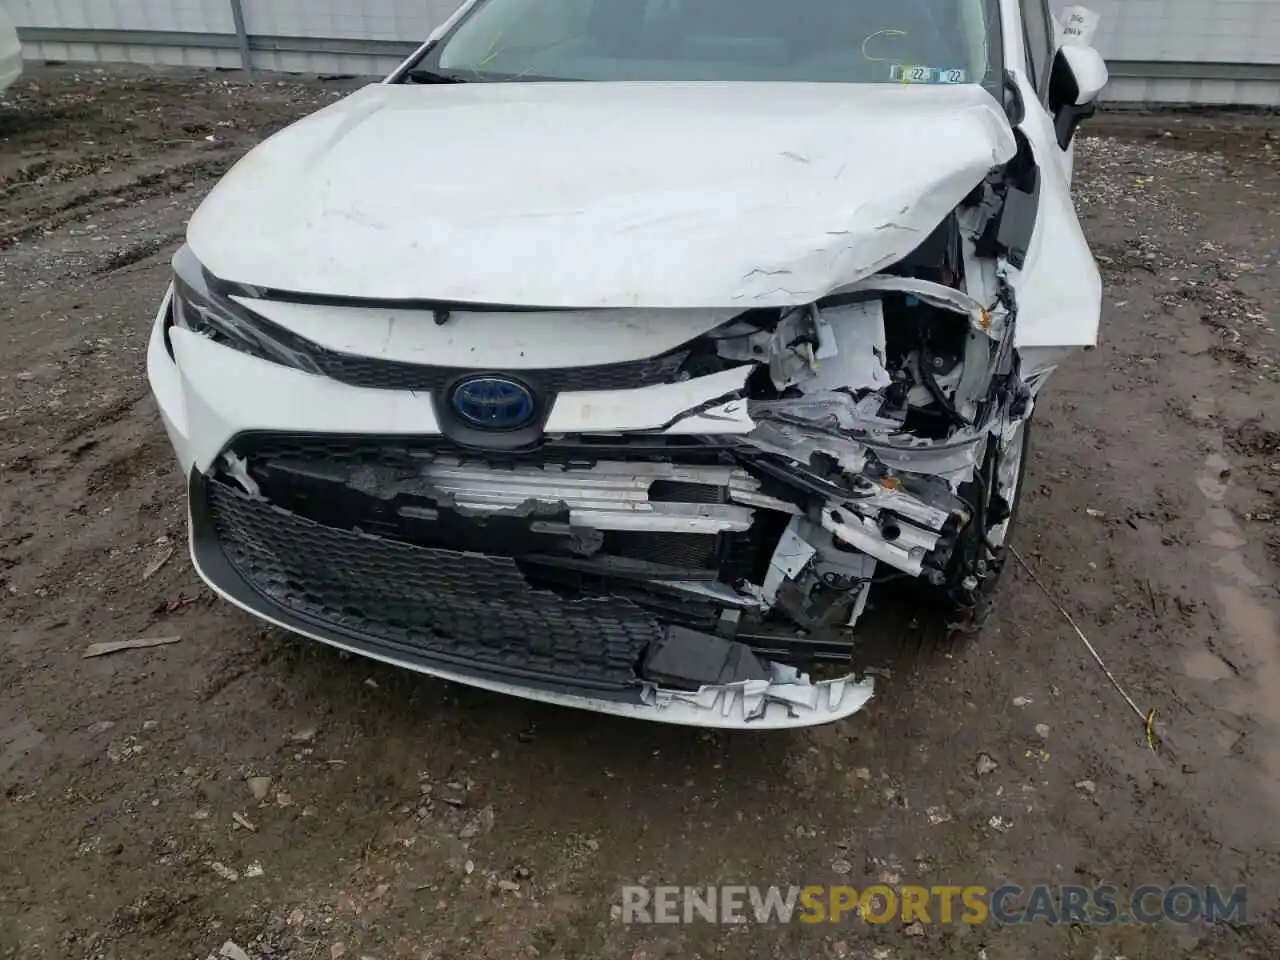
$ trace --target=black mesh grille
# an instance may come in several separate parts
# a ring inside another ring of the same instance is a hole
[[[619,596],[571,597],[531,586],[515,560],[415,546],[324,526],[251,498],[218,482],[205,482],[203,493],[221,549],[236,572],[260,593],[300,617],[398,649],[467,666],[590,684],[603,689],[622,689],[635,685],[635,667],[646,645],[662,636],[662,625],[633,602]]]
[[[630,389],[675,382],[688,351],[678,351],[659,357],[631,362],[574,368],[496,371],[528,381],[531,386],[550,393]],[[325,375],[348,385],[389,390],[437,392],[455,380],[482,371],[460,368],[421,365],[322,351],[313,357]]]
[[[406,466],[442,455],[478,456],[475,450],[459,447],[440,437],[384,437],[365,435],[263,433],[241,433],[228,447],[240,456],[251,459],[259,458],[321,461],[328,464]],[[622,437],[602,436],[578,436],[561,440],[547,440],[533,450],[508,451],[484,450],[484,458],[495,463],[530,464],[559,463],[593,463],[603,460],[649,461],[672,462],[692,466],[734,463],[724,450],[737,445],[729,440],[719,447],[693,438],[671,437]],[[662,482],[658,490],[695,486]],[[678,499],[669,495],[665,499]]]
[[[720,541],[719,535],[698,535],[678,533],[609,531],[604,536],[604,550],[611,554],[679,568],[711,567],[714,563]]]

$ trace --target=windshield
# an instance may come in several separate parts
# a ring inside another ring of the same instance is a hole
[[[998,0],[481,0],[415,65],[463,81],[506,80],[651,81],[785,81],[946,84],[979,83],[998,88],[1002,71]]]

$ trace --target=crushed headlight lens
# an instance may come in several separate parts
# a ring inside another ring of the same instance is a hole
[[[173,257],[174,287],[172,305],[172,321],[175,326],[205,337],[215,342],[258,358],[313,374],[320,374],[319,368],[303,340],[280,326],[264,319],[215,289],[210,277],[188,246],[184,245]]]

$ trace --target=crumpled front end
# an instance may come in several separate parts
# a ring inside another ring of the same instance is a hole
[[[609,713],[693,725],[765,730],[830,722],[858,711],[872,697],[872,681],[849,674],[858,624],[879,581],[914,577],[959,604],[970,603],[998,571],[1021,479],[1026,430],[1038,389],[1079,336],[1065,331],[1060,350],[1038,333],[1027,351],[1019,350],[1018,292],[1036,218],[1037,171],[1024,141],[1018,158],[992,172],[908,256],[807,303],[716,308],[594,309],[362,302],[228,284],[207,274],[187,249],[175,262],[177,281],[158,318],[149,353],[150,380],[190,487],[192,553],[200,573],[220,594],[269,621],[343,649],[486,689]]]

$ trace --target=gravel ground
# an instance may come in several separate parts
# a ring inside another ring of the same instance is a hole
[[[1280,563],[1280,353],[1276,337],[1280,121],[1260,115],[1105,115],[1079,144],[1081,213],[1107,278],[1103,343],[1061,370],[1040,412],[1017,546],[1143,706],[1157,708],[1158,749],[1027,574],[1012,569],[980,634],[947,644],[884,597],[867,628],[869,651],[885,678],[869,710],[841,725],[788,735],[727,737],[588,717],[467,691],[343,656],[266,628],[211,597],[185,560],[182,489],[143,378],[144,347],[171,253],[197,200],[248,145],[351,88],[349,83],[49,68],[27,77],[0,107],[0,814],[0,958],[204,958],[230,940],[256,958],[766,957],[771,958],[1220,958],[1280,956],[1280,651],[1276,571]],[[624,883],[997,883],[1019,882],[1248,884],[1248,925],[1124,927],[765,926],[625,926],[610,918]],[[80,657],[89,642],[170,635],[180,643],[88,661]]]

